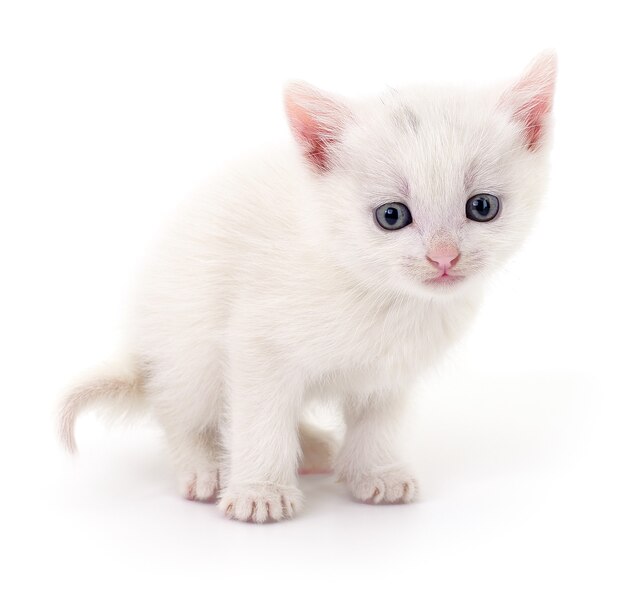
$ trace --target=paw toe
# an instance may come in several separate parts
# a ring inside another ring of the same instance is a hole
[[[191,471],[182,474],[179,479],[179,489],[181,493],[186,499],[196,501],[207,501],[215,498],[219,489],[219,474],[218,469],[204,469],[206,470]]]
[[[244,487],[230,488],[222,495],[219,506],[228,518],[246,522],[262,523],[270,521],[276,521],[293,517],[299,505],[300,493],[296,488],[276,485],[257,485],[253,484]]]
[[[403,472],[395,471],[374,475],[360,475],[348,480],[349,487],[354,497],[359,500],[364,502],[377,504],[382,503],[408,503],[414,501],[416,496],[416,482],[411,474]]]

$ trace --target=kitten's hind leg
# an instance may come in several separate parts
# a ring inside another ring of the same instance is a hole
[[[202,501],[215,499],[219,491],[221,451],[219,429],[222,417],[222,405],[223,389],[218,364],[207,355],[185,356],[183,362],[173,354],[152,363],[148,371],[145,389],[153,411],[164,432],[169,449],[177,474],[178,488],[182,496],[188,499]]]
[[[328,429],[323,429],[307,422],[301,421],[299,425],[299,436],[301,451],[301,456],[298,471],[300,475],[319,474],[325,474],[332,473],[334,461],[340,446],[339,440],[335,433]]]
[[[181,495],[189,500],[206,501],[215,499],[219,490],[220,469],[219,464],[219,448],[217,435],[215,430],[206,428],[202,430],[174,429],[165,427],[167,439],[177,472],[178,488]]]

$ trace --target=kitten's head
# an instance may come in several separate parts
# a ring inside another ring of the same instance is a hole
[[[504,89],[469,90],[418,88],[391,93],[375,100],[348,102],[303,84],[292,84],[286,90],[286,108],[290,124],[316,185],[312,197],[317,223],[336,258],[365,281],[403,292],[425,295],[449,295],[471,286],[499,266],[522,241],[529,229],[545,184],[556,66],[554,54],[541,54],[517,81]]]

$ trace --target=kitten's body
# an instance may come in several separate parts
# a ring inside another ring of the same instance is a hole
[[[73,392],[64,409],[64,436],[72,447],[71,425],[81,407],[113,393],[124,403],[139,398],[148,402],[164,429],[180,473],[181,490],[190,498],[209,499],[221,488],[220,505],[229,516],[261,522],[291,516],[300,503],[296,474],[301,447],[311,468],[323,468],[325,442],[312,431],[297,427],[307,403],[319,397],[336,396],[343,409],[348,428],[334,467],[359,500],[410,501],[415,496],[415,482],[398,448],[398,429],[407,393],[417,375],[432,364],[464,329],[478,307],[482,273],[504,259],[525,235],[543,185],[545,161],[543,150],[534,147],[512,108],[498,108],[500,93],[408,92],[387,97],[387,104],[369,100],[347,106],[305,87],[293,87],[287,99],[288,113],[305,158],[291,149],[235,167],[186,204],[146,270],[133,319],[130,366],[111,382],[97,379]],[[478,235],[457,206],[458,199],[488,189],[508,196],[507,218]],[[455,285],[433,283],[430,249],[454,243],[462,254],[456,267],[468,276]],[[371,211],[383,202],[409,203],[416,223],[390,234],[376,226]]]

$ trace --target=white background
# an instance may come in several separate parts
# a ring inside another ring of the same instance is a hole
[[[279,590],[624,590],[625,526],[624,335],[625,103],[623,22],[614,3],[540,2],[259,2],[21,2],[0,3],[0,180],[1,336],[0,409],[2,590],[161,590],[268,589]],[[538,226],[522,252],[493,283],[481,315],[469,336],[416,393],[414,449],[421,485],[421,502],[411,506],[374,507],[353,503],[342,487],[326,476],[303,479],[307,509],[293,522],[258,527],[226,521],[213,506],[178,499],[171,469],[157,432],[149,425],[109,430],[95,417],[83,417],[77,432],[82,454],[75,460],[64,457],[55,440],[53,410],[66,383],[115,351],[134,274],[148,245],[175,204],[223,163],[249,151],[289,140],[282,112],[282,85],[299,77],[336,92],[357,95],[414,82],[484,82],[516,76],[535,53],[547,47],[557,48],[560,59],[552,181]]]

